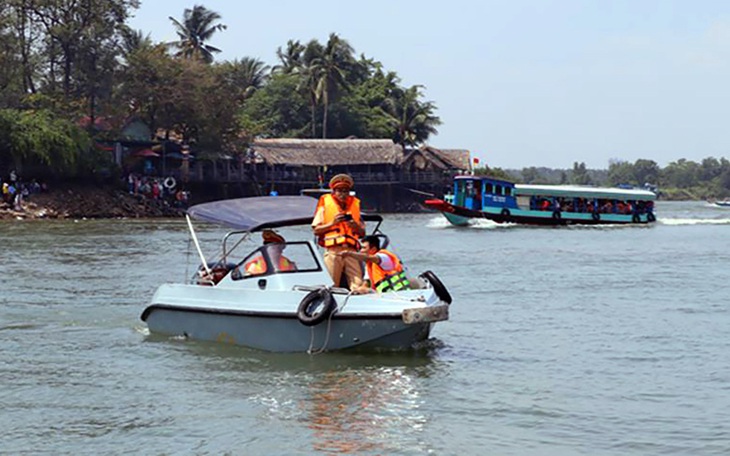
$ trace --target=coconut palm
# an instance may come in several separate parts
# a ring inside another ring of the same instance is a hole
[[[242,59],[224,63],[221,67],[226,81],[232,87],[239,92],[238,98],[241,103],[247,98],[252,95],[254,91],[264,86],[269,77],[269,71],[270,67],[263,62],[255,58],[247,57],[243,57]]]
[[[328,41],[323,50],[322,54],[311,61],[311,74],[316,82],[315,90],[318,99],[322,100],[323,107],[322,138],[326,138],[327,134],[327,127],[328,109],[330,98],[336,94],[339,89],[348,87],[346,75],[347,70],[354,64],[353,49],[346,40],[341,39],[338,35],[332,33],[329,37]]]
[[[320,94],[318,91],[318,85],[320,68],[315,64],[321,57],[324,51],[324,47],[316,40],[311,40],[304,48],[301,54],[301,58],[296,70],[299,75],[300,80],[298,86],[298,90],[302,92],[306,92],[310,104],[311,126],[311,138],[315,138],[316,134],[316,108],[319,102]]]
[[[303,54],[306,48],[299,41],[289,40],[284,51],[280,46],[277,50],[276,54],[281,64],[273,67],[272,72],[287,74],[295,73],[301,66],[303,62]]]
[[[413,146],[425,142],[431,134],[437,133],[436,126],[441,124],[440,118],[434,115],[435,105],[431,102],[424,102],[418,101],[422,96],[420,84],[404,90],[400,88],[394,91],[383,103],[382,107],[388,118],[389,122],[394,129],[394,141],[399,144],[405,150],[406,145]]]
[[[200,59],[206,63],[210,63],[214,60],[213,53],[219,53],[221,50],[206,43],[212,38],[216,31],[225,30],[226,26],[222,24],[216,24],[215,22],[222,18],[219,14],[200,5],[196,5],[191,9],[185,9],[182,23],[174,18],[169,17],[176,29],[179,39],[178,41],[168,43],[168,46],[179,49],[175,55],[179,57]]]

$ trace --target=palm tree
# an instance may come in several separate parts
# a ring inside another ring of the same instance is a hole
[[[311,138],[315,138],[316,134],[316,108],[319,102],[320,96],[318,89],[319,74],[320,70],[315,63],[321,58],[324,51],[323,46],[316,40],[311,40],[304,48],[302,52],[300,61],[296,71],[299,75],[300,79],[298,86],[298,90],[306,92],[310,102],[311,126]]]
[[[179,39],[178,41],[167,44],[179,50],[175,55],[179,57],[200,59],[207,63],[212,63],[214,58],[212,53],[219,53],[221,50],[210,45],[206,44],[217,30],[226,30],[226,25],[214,23],[222,18],[219,14],[200,5],[196,5],[191,9],[185,9],[182,23],[172,17],[169,17],[176,29]]]
[[[427,140],[430,135],[437,133],[436,126],[441,124],[440,118],[434,115],[435,105],[431,102],[424,102],[418,101],[422,96],[420,84],[404,90],[400,88],[394,91],[383,103],[383,110],[386,114],[390,123],[395,131],[393,140],[405,150],[406,145],[414,146]]]
[[[285,51],[280,47],[278,48],[276,53],[278,58],[281,63],[280,65],[276,65],[272,70],[274,72],[286,74],[290,74],[296,72],[301,67],[302,63],[303,54],[306,48],[305,46],[298,41],[288,40]]]
[[[228,84],[239,91],[238,99],[241,103],[246,99],[256,90],[264,86],[269,77],[269,71],[270,67],[263,62],[255,58],[247,57],[243,57],[242,59],[224,63],[221,68]]]
[[[316,82],[315,90],[318,99],[321,99],[324,107],[322,129],[322,138],[325,139],[327,135],[327,128],[328,108],[330,97],[335,95],[340,88],[347,88],[346,70],[351,67],[354,62],[353,53],[353,49],[346,40],[341,39],[338,35],[332,32],[320,56],[311,61],[312,73]]]

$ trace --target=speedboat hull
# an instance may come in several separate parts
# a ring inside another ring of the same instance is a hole
[[[331,320],[312,327],[304,326],[295,315],[260,314],[232,311],[216,311],[212,309],[196,309],[157,305],[147,308],[146,322],[151,332],[171,336],[179,336],[195,340],[232,344],[272,352],[298,352],[331,351],[357,348],[362,349],[398,350],[409,348],[429,337],[432,323],[404,324],[401,314],[380,316],[332,315]]]
[[[141,317],[146,323],[151,333],[188,339],[232,344],[272,352],[308,352],[353,349],[399,350],[408,348],[428,338],[434,322],[448,320],[448,304],[440,299],[433,287],[386,294],[349,295],[344,291],[331,293],[337,307],[329,317],[313,325],[308,325],[302,321],[299,312],[300,303],[312,292],[312,288],[267,291],[179,284],[165,284],[160,287]]]

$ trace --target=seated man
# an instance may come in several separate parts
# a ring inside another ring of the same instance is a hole
[[[380,239],[376,236],[366,236],[360,240],[361,248],[360,252],[346,251],[338,253],[345,257],[350,257],[365,262],[372,289],[380,293],[391,291],[397,291],[411,288],[399,258],[394,254],[384,249],[380,249]],[[373,292],[365,287],[353,291],[360,292]]]
[[[286,241],[282,236],[272,230],[268,229],[262,232],[262,239],[268,255],[273,266],[276,272],[285,271],[292,271],[296,270],[296,264],[285,257],[282,253],[286,246]],[[263,255],[259,252],[250,260],[245,264],[244,269],[246,275],[261,275],[267,273],[267,265]]]

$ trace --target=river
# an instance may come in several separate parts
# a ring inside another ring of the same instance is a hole
[[[3,252],[0,264],[0,454],[211,454],[566,455],[703,455],[730,454],[730,211],[700,202],[658,202],[658,223],[651,226],[547,227],[500,226],[487,221],[465,228],[452,227],[438,214],[386,215],[384,225],[395,249],[413,271],[434,270],[452,294],[451,320],[437,324],[427,345],[416,352],[372,354],[268,354],[242,348],[149,335],[139,316],[160,282],[184,280],[196,263],[183,220],[0,221]],[[223,232],[207,226],[201,232],[202,243],[213,248]],[[285,229],[286,238],[310,234],[304,229]]]

